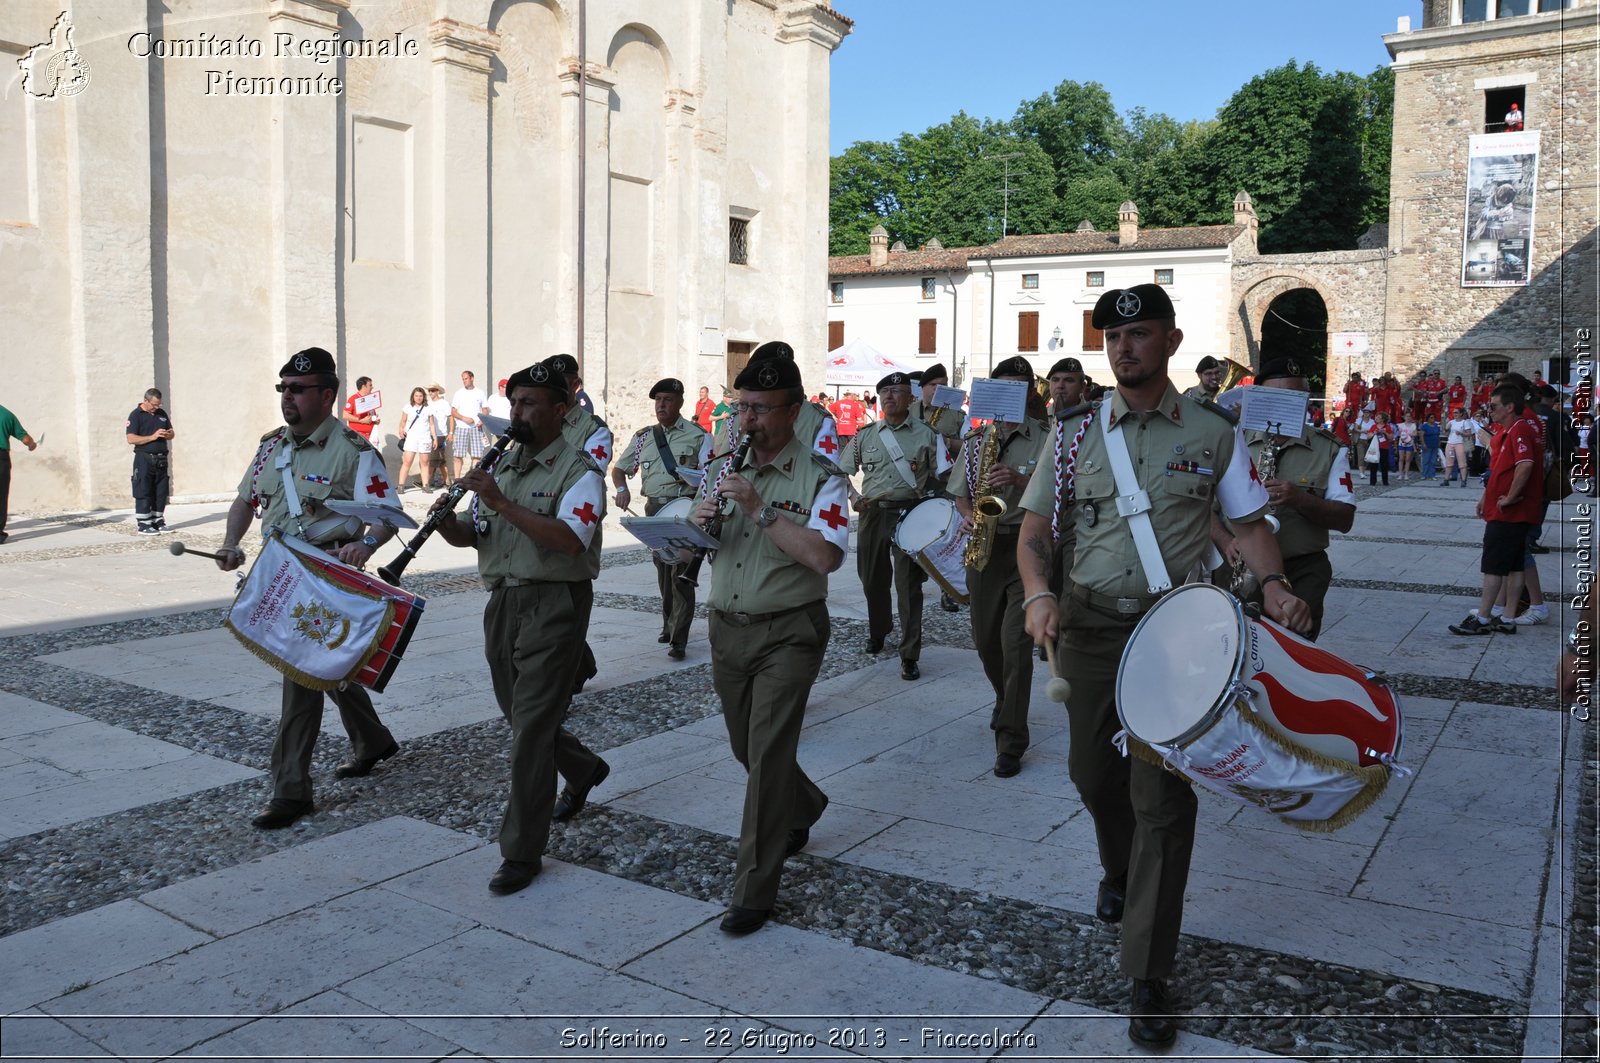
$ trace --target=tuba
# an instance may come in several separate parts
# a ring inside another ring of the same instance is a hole
[[[1252,375],[1253,371],[1251,367],[1229,358],[1222,358],[1225,368],[1225,375],[1217,390],[1218,395],[1234,387],[1247,376]]]
[[[966,546],[963,557],[963,565],[981,572],[990,560],[998,521],[1008,508],[1004,500],[991,492],[990,475],[1000,449],[1000,431],[995,423],[984,429],[985,439],[979,459],[979,465],[972,506],[974,527]]]

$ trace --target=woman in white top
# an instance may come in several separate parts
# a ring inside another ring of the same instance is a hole
[[[399,491],[406,492],[411,465],[418,454],[431,454],[436,444],[432,417],[429,410],[426,391],[421,386],[412,389],[408,406],[401,413],[402,460],[398,480]],[[427,471],[427,459],[418,460],[419,489],[426,487]]]
[[[1454,473],[1454,467],[1459,466],[1462,487],[1466,488],[1468,477],[1468,455],[1476,440],[1476,435],[1479,428],[1477,422],[1468,417],[1464,411],[1458,411],[1453,419],[1447,425],[1448,434],[1446,447],[1445,476],[1440,482],[1439,487],[1448,486]]]
[[[1399,476],[1402,482],[1406,481],[1411,470],[1418,436],[1418,425],[1408,416],[1396,426],[1396,448]]]

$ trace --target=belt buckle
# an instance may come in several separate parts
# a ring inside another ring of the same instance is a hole
[[[1120,597],[1116,599],[1116,608],[1118,613],[1124,615],[1131,615],[1139,613],[1143,610],[1143,604],[1141,600],[1136,598],[1124,598]]]
[[[725,614],[736,626],[747,627],[751,625],[752,621],[750,614],[746,612],[732,612],[734,613]]]

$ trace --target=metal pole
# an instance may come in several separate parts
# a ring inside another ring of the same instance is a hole
[[[575,357],[581,367],[585,361],[586,258],[585,254],[586,232],[586,115],[587,109],[586,0],[578,0],[578,133],[576,227],[577,231],[576,268],[577,289]]]

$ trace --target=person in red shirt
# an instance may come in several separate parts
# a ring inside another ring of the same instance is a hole
[[[842,443],[853,437],[866,421],[867,409],[854,392],[846,392],[843,397],[830,408],[835,420],[838,435]]]
[[[1478,409],[1486,406],[1490,395],[1495,387],[1495,377],[1487,376],[1481,379],[1474,378],[1471,394],[1471,409]]]
[[[1480,567],[1483,577],[1479,608],[1460,623],[1450,625],[1449,630],[1459,636],[1516,632],[1515,615],[1521,604],[1508,604],[1506,617],[1492,616],[1493,607],[1503,590],[1506,603],[1521,603],[1529,529],[1540,520],[1543,461],[1543,447],[1536,429],[1526,418],[1525,396],[1517,386],[1504,385],[1493,391],[1488,404],[1489,415],[1498,431],[1492,443],[1488,483],[1477,505],[1477,514],[1486,521]]]
[[[713,433],[712,416],[716,405],[709,397],[709,388],[703,385],[699,390],[699,396],[696,402],[694,420],[706,433]]]
[[[1352,372],[1349,380],[1344,387],[1344,392],[1346,403],[1346,409],[1359,411],[1364,407],[1368,389],[1360,374],[1356,372]]]
[[[367,413],[357,413],[356,408],[357,399],[370,395],[374,387],[371,377],[362,376],[357,379],[357,391],[347,399],[344,408],[344,419],[350,428],[370,440],[372,431],[380,422],[376,408]]]
[[[1444,395],[1447,389],[1447,385],[1438,370],[1434,370],[1419,386],[1424,392],[1426,399],[1425,416],[1433,416],[1442,418],[1444,410]]]
[[[1457,375],[1447,391],[1448,410],[1453,411],[1465,405],[1469,395],[1468,390],[1461,377]]]

